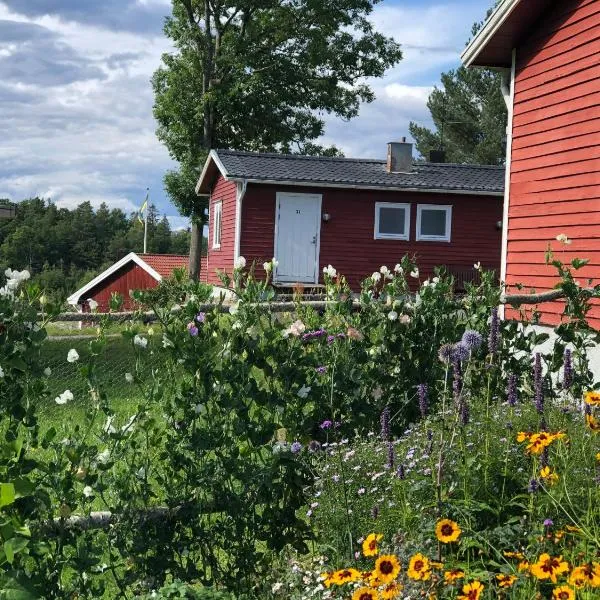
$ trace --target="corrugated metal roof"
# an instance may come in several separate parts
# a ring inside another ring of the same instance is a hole
[[[225,150],[216,150],[215,153],[226,171],[226,178],[287,183],[334,185],[371,188],[373,187],[415,190],[432,190],[476,193],[474,192],[502,195],[504,190],[504,166],[498,166],[415,162],[409,173],[387,173],[385,160],[292,155]]]

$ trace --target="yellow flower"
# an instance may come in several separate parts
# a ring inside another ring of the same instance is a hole
[[[443,543],[449,543],[458,540],[462,530],[457,523],[449,519],[441,519],[437,524],[435,530],[436,536],[439,541]]]
[[[517,577],[513,575],[505,574],[499,574],[495,576],[498,581],[498,586],[502,588],[509,588],[514,584],[517,579]]]
[[[352,596],[352,600],[379,600],[380,597],[378,591],[375,589],[367,587],[361,587],[354,592]]]
[[[517,439],[516,437],[518,443],[522,443],[530,438],[532,434],[528,432],[518,432],[517,437]]]
[[[559,477],[549,466],[546,466],[541,469],[539,474],[540,478],[550,485],[552,485],[558,481]]]
[[[503,555],[508,558],[515,558],[520,560],[524,559],[524,555],[520,552],[505,551],[504,550]]]
[[[403,586],[397,582],[391,582],[384,587],[380,592],[380,596],[382,600],[391,600],[399,596],[402,590],[403,590]]]
[[[541,454],[546,447],[556,440],[565,438],[566,436],[563,432],[551,433],[543,431],[542,432],[530,434],[528,438],[526,438],[529,443],[526,449],[527,452],[533,454]]]
[[[581,533],[581,529],[578,527],[570,525],[566,525],[565,527],[568,532],[573,533]]]
[[[526,560],[522,560],[517,566],[517,570],[520,572],[527,571],[529,571],[530,567],[530,563]]]
[[[376,561],[373,575],[377,580],[379,585],[392,582],[398,575],[400,573],[401,567],[399,560],[395,555],[382,555]]]
[[[356,581],[361,578],[361,573],[357,570],[353,568],[349,568],[347,569],[343,569],[336,571],[331,575],[332,583],[339,585],[343,585],[347,583]]]
[[[444,572],[444,579],[446,584],[451,584],[460,579],[464,578],[465,574],[463,570],[457,569],[452,569]]]
[[[596,460],[600,462],[600,452],[596,454]]]
[[[414,580],[421,580],[425,581],[429,579],[431,575],[431,567],[429,559],[420,553],[416,553],[410,560],[407,572],[408,577]]]
[[[595,588],[600,587],[600,563],[596,562],[591,562],[574,568],[569,579],[569,583],[577,588],[581,588],[585,585]]]
[[[320,575],[321,578],[326,588],[328,588],[333,584],[335,583],[333,576],[334,576],[334,572],[325,572]]]
[[[430,567],[434,569],[443,569],[444,565],[444,563],[442,562],[434,561],[430,561]]]
[[[600,406],[600,392],[596,391],[589,391],[584,394],[585,401],[588,405],[593,406]]]
[[[573,589],[568,586],[565,585],[554,588],[553,593],[553,600],[575,600],[575,593]]]
[[[462,595],[457,596],[457,600],[479,600],[480,597],[484,589],[484,585],[478,581],[474,581],[464,585],[462,589]]]
[[[542,553],[539,558],[538,561],[530,566],[530,573],[540,580],[546,579],[550,579],[553,583],[557,583],[557,576],[569,571],[568,563],[562,560],[562,556],[552,557],[546,553]]]
[[[365,557],[376,556],[379,551],[378,545],[379,541],[383,538],[382,534],[371,533],[367,537],[362,544],[362,552]]]
[[[597,433],[600,429],[600,421],[597,420],[594,416],[590,414],[586,414],[585,417],[586,424],[591,431]]]

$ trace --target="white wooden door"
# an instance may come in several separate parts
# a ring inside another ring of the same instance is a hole
[[[279,263],[275,271],[275,281],[286,282],[318,283],[318,268],[321,214],[321,195],[296,193],[277,193],[276,205],[275,256]]]

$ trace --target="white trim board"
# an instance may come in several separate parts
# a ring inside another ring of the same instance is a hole
[[[151,276],[159,282],[162,282],[162,276],[149,265],[139,256],[135,253],[131,252],[101,273],[84,286],[67,298],[67,303],[73,306],[77,306],[80,302],[81,297],[108,277],[130,262],[134,262]]]
[[[375,208],[374,239],[379,240],[394,240],[409,241],[410,237],[411,213],[411,203],[398,203],[378,201],[375,204]],[[379,233],[380,215],[380,208],[393,208],[404,209],[405,215],[404,232],[400,234]]]
[[[452,205],[422,204],[417,204],[416,235],[416,241],[444,242],[449,243],[451,242],[452,222]],[[420,233],[421,221],[421,214],[423,210],[435,210],[444,211],[446,215],[446,235],[442,236],[423,235]]]

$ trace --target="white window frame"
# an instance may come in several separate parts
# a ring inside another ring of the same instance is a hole
[[[213,238],[212,247],[214,249],[220,249],[221,245],[222,229],[222,201],[218,201],[212,204],[212,216],[213,220],[212,227]]]
[[[417,204],[416,240],[421,241],[447,242],[451,242],[452,216],[452,205],[423,204]],[[435,210],[444,211],[446,215],[446,232],[444,236],[430,235],[421,235],[421,216],[423,210]]]
[[[408,241],[410,232],[411,210],[411,205],[407,203],[375,202],[375,209],[374,239],[388,239]],[[405,210],[405,223],[404,232],[401,234],[379,233],[380,213],[380,209],[383,208],[396,208]]]

